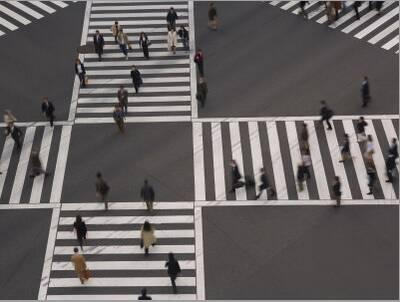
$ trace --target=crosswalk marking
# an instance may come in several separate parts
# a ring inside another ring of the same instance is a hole
[[[399,7],[396,7],[396,8],[392,10],[388,13],[383,16],[373,23],[365,28],[354,36],[359,39],[360,39],[364,37],[377,28],[392,18],[396,16],[398,17],[399,11]]]
[[[382,119],[382,125],[384,129],[385,135],[387,139],[388,144],[387,144],[386,148],[383,149],[386,150],[387,150],[391,143],[393,138],[397,138],[397,136],[392,122],[391,121],[391,120],[384,119],[383,121]],[[398,163],[397,166],[397,170],[400,175],[400,169]]]
[[[94,6],[92,7],[92,11],[120,11],[141,10],[156,10],[154,9],[166,11],[172,6],[168,4],[150,5],[141,5],[137,4],[139,5],[135,5],[107,6]],[[182,9],[187,9],[189,5],[185,4],[174,4],[174,9],[180,13],[179,10]],[[163,15],[166,16],[166,14]]]
[[[165,261],[100,261],[87,261],[87,265],[90,269],[95,270],[161,270],[165,269]],[[71,262],[53,262],[52,266],[52,270],[57,271],[73,270],[73,266]],[[195,269],[195,261],[189,260],[183,260],[179,262],[182,270],[191,269]]]
[[[122,224],[143,224],[146,220],[150,220],[153,223],[162,223],[166,224],[181,223],[189,223],[187,224],[193,223],[193,215],[180,215],[178,216],[133,216],[135,217],[129,216],[103,216],[89,217],[85,219],[86,224],[113,224],[117,225]],[[76,219],[74,217],[61,217],[59,221],[59,225],[72,225]]]
[[[43,15],[37,12],[23,4],[18,1],[9,1],[8,3],[21,10],[27,14],[28,14],[33,17],[37,19],[40,19],[44,17]]]
[[[347,13],[343,16],[342,16],[337,20],[330,25],[328,26],[331,28],[336,28],[340,26],[349,20],[353,18],[355,18],[355,14],[353,10],[349,9]],[[364,10],[368,8],[368,3],[364,1],[358,9],[359,13],[363,12]]]
[[[226,190],[225,179],[223,159],[223,151],[222,140],[221,125],[218,123],[211,123],[212,133],[212,148],[214,156],[213,157],[214,170],[215,188],[215,200],[226,200]]]
[[[151,83],[187,83],[191,80],[190,79],[189,77],[150,77],[146,78],[146,84]],[[124,84],[122,85],[132,84],[132,80],[130,79],[122,78],[118,79],[93,79],[89,82],[93,85],[106,84],[117,84],[119,85]]]
[[[69,5],[62,1],[52,1],[50,2],[62,8],[64,8],[68,6]]]
[[[150,33],[149,32],[148,37],[152,42],[161,40],[163,41],[167,41],[167,36],[168,35],[159,33],[153,34],[155,33]],[[113,42],[115,43],[114,37],[108,35],[104,37],[104,41],[107,42]],[[132,35],[133,41],[135,38],[139,39],[139,35]],[[177,36],[179,42],[180,40],[179,35],[178,37]],[[88,39],[91,39],[93,37],[88,37]],[[167,54],[170,55],[170,53]]]
[[[186,112],[190,111],[191,107],[192,106],[138,106],[134,107],[132,106],[128,106],[128,111],[129,113],[136,112]],[[77,109],[77,113],[110,113],[110,115],[113,111],[113,107],[97,107],[93,108],[87,107],[88,108],[82,107],[81,107]]]
[[[92,19],[107,18],[115,19],[122,18],[131,18],[146,17],[165,18],[166,14],[165,12],[141,12],[139,13],[102,13],[92,14],[91,17]],[[180,17],[188,17],[188,12],[178,12]]]
[[[163,122],[191,122],[191,116],[177,115],[175,116],[128,116],[124,118],[125,123],[142,123]],[[83,118],[75,118],[75,124],[93,124],[116,123],[112,117],[100,117],[96,118],[87,117]]]
[[[94,287],[118,287],[135,286],[139,287],[152,286],[158,286],[162,287],[171,286],[171,282],[169,277],[139,277],[141,278],[133,277],[114,277],[110,278],[100,277],[93,277],[86,282],[87,286]],[[49,287],[75,287],[80,285],[80,282],[78,278],[74,277],[74,278],[55,278],[50,280]],[[179,277],[176,281],[177,286],[195,286],[195,277]]]
[[[388,42],[381,47],[383,48],[387,50],[388,50],[399,44],[399,35],[396,36],[396,37],[392,39]]]
[[[139,91],[142,92],[185,92],[189,91],[189,87],[187,86],[162,86],[158,87],[144,87]],[[85,89],[81,89],[81,94],[114,94],[118,91],[117,90],[116,88],[83,88]],[[130,93],[134,93],[134,88],[126,87],[125,89]]]
[[[56,10],[45,4],[39,1],[27,1],[31,4],[38,7],[39,8],[45,11],[50,14],[54,13],[55,11],[56,13]]]
[[[78,211],[99,210],[104,210],[104,204],[97,202],[91,203],[63,203],[61,207],[65,211]],[[147,208],[144,202],[109,202],[109,209],[116,210],[143,210]],[[166,202],[154,202],[154,208],[162,210],[171,209],[193,209],[193,202]]]
[[[103,300],[133,300],[137,299],[138,295],[134,295],[47,295],[47,300]],[[155,300],[196,300],[196,295],[194,294],[151,294],[152,299]]]
[[[12,31],[16,30],[17,29],[19,28],[13,24],[5,19],[1,17],[0,18],[0,25],[1,25],[7,28]]]
[[[155,68],[157,69],[149,68],[143,69],[140,71],[142,75],[155,74],[178,74],[189,73],[190,71],[189,67],[185,68]],[[86,73],[88,76],[95,75],[129,75],[129,71],[124,69],[119,69],[121,70],[87,70]]]
[[[14,148],[14,141],[11,137],[10,135],[6,137],[5,144],[1,155],[0,162],[0,172],[2,172],[2,174],[0,174],[0,197],[1,197],[3,189],[9,166],[13,148]]]
[[[160,43],[152,42],[151,47],[151,49],[165,49],[165,51],[168,47],[168,44],[166,43]],[[120,51],[120,49],[119,45],[113,44],[105,44],[104,49],[105,51],[112,50]],[[149,61],[143,61],[144,64],[149,63],[147,64],[152,65],[153,61],[153,60]],[[139,49],[139,46],[134,44],[131,46],[135,48],[135,49]],[[177,46],[178,48],[181,47],[181,44],[178,40]],[[137,65],[140,66],[139,62]],[[126,64],[126,61],[125,62]]]
[[[153,19],[149,20],[122,20],[118,23],[122,26],[137,25],[145,25],[149,24],[156,25],[165,25],[167,21],[163,20],[156,19]],[[110,21],[90,21],[90,27],[94,28],[97,27],[102,26],[106,26],[110,25]],[[176,21],[176,25],[186,25],[188,24],[188,20],[186,19],[179,19]]]
[[[258,193],[258,187],[261,183],[259,178],[260,176],[260,168],[264,166],[263,163],[263,158],[261,150],[261,145],[259,132],[258,127],[258,123],[256,122],[250,122],[248,123],[249,133],[250,143],[250,147],[253,163],[253,172],[255,184],[256,192],[257,195]]]
[[[137,66],[142,66],[163,65],[180,65],[189,64],[189,59],[187,58],[188,59],[184,59],[154,60],[149,61],[139,60],[135,60],[134,62],[128,61],[106,62],[88,62],[84,65],[87,67],[117,67],[128,66],[132,66],[132,62],[133,63]],[[166,48],[167,44],[165,44]]]
[[[100,246],[85,246],[85,255],[100,255],[113,254],[111,255],[120,254],[143,254],[143,249],[141,249],[139,245],[117,245],[110,245],[104,246],[98,245]],[[155,245],[152,249],[152,254],[167,254],[172,251],[176,254],[187,254],[194,253],[194,245]],[[71,255],[74,249],[70,246],[56,246],[54,250],[54,255]]]
[[[399,28],[399,21],[397,20],[378,34],[371,38],[371,39],[367,41],[372,44],[375,44],[393,32]]]
[[[195,200],[205,200],[206,198],[205,189],[204,168],[203,145],[203,138],[202,123],[192,123],[193,138],[193,142],[194,162],[194,170],[195,194]]]
[[[152,51],[151,54],[155,57],[170,57],[171,55],[172,54],[168,51]],[[105,59],[109,59],[113,58],[113,59],[117,58],[120,59],[122,54],[118,53],[104,53],[102,57]],[[143,58],[143,54],[138,52],[133,52],[129,53],[129,58]],[[183,51],[177,50],[176,52],[176,56],[183,56],[188,54],[188,52],[187,51]],[[96,58],[97,60],[98,55],[96,54],[87,54],[86,53],[85,58],[92,59]]]
[[[145,103],[172,102],[189,102],[190,100],[190,96],[188,95],[186,96],[172,96],[174,97],[166,96],[160,96],[150,97],[136,96],[132,97],[129,99],[129,103]],[[96,103],[103,104],[110,103],[114,104],[118,101],[116,97],[103,97],[101,98],[80,98],[77,103],[84,104],[91,104]]]
[[[298,2],[294,1],[287,1],[287,3],[281,7],[282,8],[280,9],[287,10],[294,6],[298,4]]]
[[[230,122],[229,124],[231,144],[232,159],[233,159],[237,162],[238,167],[242,174],[243,177],[245,172],[243,161],[241,143],[240,132],[239,127],[239,123],[235,122]],[[247,198],[246,189],[245,187],[235,188],[236,198],[239,200],[246,200]]]
[[[0,11],[5,14],[6,14],[12,18],[16,20],[24,25],[31,23],[31,21],[30,21],[24,17],[19,14],[18,14],[11,10],[1,4],[0,5]]]
[[[148,37],[150,40],[153,34],[158,34],[158,35],[162,34],[166,34],[166,31],[165,26],[157,25],[159,26],[151,27],[146,27],[146,32],[148,35]],[[112,36],[112,32],[110,31],[110,27],[98,27],[94,28],[89,28],[87,33],[91,35],[95,34],[96,30],[98,30],[102,33],[103,33],[105,37],[110,36]],[[137,34],[137,38],[138,38],[140,33],[143,32],[143,27],[137,28],[124,27],[123,31],[128,34],[128,37],[133,33]]]

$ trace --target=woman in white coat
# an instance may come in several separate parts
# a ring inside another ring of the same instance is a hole
[[[173,52],[174,55],[176,53],[177,39],[177,34],[174,28],[172,27],[168,32],[168,38],[167,36],[168,44],[168,50]]]

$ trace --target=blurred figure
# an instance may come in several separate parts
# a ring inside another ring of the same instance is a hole
[[[303,16],[306,20],[308,19],[308,15],[305,9],[306,4],[309,4],[309,1],[300,1],[299,3],[300,11],[300,15],[304,15]]]
[[[147,290],[146,288],[142,288],[141,292],[141,296],[138,297],[138,300],[152,300],[152,298],[151,297],[147,295]]]
[[[42,105],[41,106],[41,110],[44,116],[49,119],[50,125],[52,128],[53,126],[54,121],[55,117],[54,114],[55,108],[53,104],[48,99],[48,97],[43,97]]]
[[[176,53],[177,41],[177,35],[175,29],[176,28],[171,28],[168,32],[167,36],[167,40],[168,50],[173,52],[174,55]]]
[[[14,125],[14,123],[11,123],[6,127],[5,132],[5,136],[11,135],[11,137],[14,141],[18,150],[20,150],[22,146],[21,142],[22,132],[19,128]]]
[[[77,214],[76,219],[73,225],[73,231],[75,231],[77,238],[77,240],[82,251],[83,251],[83,239],[85,239],[86,241],[87,229],[86,225],[85,223],[80,215],[78,215]]]
[[[127,60],[129,59],[128,54],[128,48],[131,49],[132,49],[131,45],[130,45],[128,37],[126,33],[124,33],[122,28],[121,27],[118,33],[117,38],[117,39],[120,49],[125,56],[126,61]]]
[[[298,189],[300,192],[304,190],[304,185],[305,177],[306,171],[305,173],[305,168],[302,162],[299,162],[297,166],[297,177]]]
[[[118,127],[119,131],[122,133],[124,133],[125,128],[124,119],[124,113],[121,107],[117,104],[116,104],[114,108],[113,114],[113,118],[115,122]]]
[[[366,159],[367,173],[369,181],[368,182],[369,192],[366,194],[368,195],[372,195],[376,178],[376,168],[373,160],[372,157],[370,157]]]
[[[272,198],[273,197],[274,197],[276,193],[275,191],[270,185],[266,174],[264,168],[261,168],[260,171],[261,175],[260,176],[260,180],[261,184],[259,186],[259,192],[256,196],[256,199],[259,199],[264,189],[265,191],[266,189],[267,196],[268,198],[268,192],[270,192]]]
[[[332,130],[332,127],[329,120],[333,115],[333,111],[329,108],[324,100],[323,100],[321,101],[320,102],[321,106],[320,111],[320,117],[321,115],[320,123],[323,123],[323,121],[326,121],[328,127],[327,130]]]
[[[188,29],[187,31],[183,25],[181,25],[180,28],[177,33],[178,33],[178,36],[182,39],[183,47],[186,49],[190,48],[189,47],[189,34]]]
[[[356,16],[356,19],[359,20],[360,18],[358,9],[361,5],[362,1],[355,1],[353,4],[353,8],[355,12]]]
[[[341,188],[341,184],[340,180],[338,176],[335,176],[334,178],[334,182],[332,186],[332,189],[334,197],[336,201],[336,206],[339,207],[340,207],[341,203],[341,194],[342,196]]]
[[[365,127],[368,125],[366,121],[365,123],[364,117],[361,116],[358,121],[356,126],[357,134],[357,141],[358,143],[362,143],[366,141],[367,139],[367,137],[365,131]]]
[[[146,59],[149,59],[149,51],[148,46],[152,45],[147,36],[144,32],[141,32],[139,38],[139,46],[142,48],[143,54]]]
[[[149,248],[150,246],[154,246],[156,242],[156,238],[154,234],[154,229],[152,225],[146,220],[143,225],[141,229],[141,239],[140,243],[142,249],[143,247],[145,252],[146,257],[149,253]]]
[[[98,55],[98,61],[101,61],[102,59],[103,50],[105,42],[102,34],[100,34],[99,30],[96,30],[96,32],[94,36],[93,35],[93,40],[95,48],[95,51]]]
[[[120,85],[120,88],[117,93],[117,97],[119,102],[120,107],[122,108],[125,115],[128,113],[128,92],[124,87],[123,85]]]
[[[5,110],[4,113],[3,117],[4,119],[4,123],[7,125],[5,126],[10,126],[14,124],[17,120],[15,116],[14,116],[10,110]]]
[[[146,203],[147,209],[147,210],[151,212],[153,209],[153,205],[155,197],[155,193],[153,188],[152,186],[148,184],[148,180],[146,179],[145,178],[143,188],[142,186],[140,195],[142,200]]]
[[[167,266],[167,270],[169,277],[170,277],[173,290],[174,295],[175,294],[177,293],[177,289],[175,281],[177,277],[177,275],[182,271],[178,262],[175,258],[173,253],[171,251],[168,256],[168,260],[165,265],[166,268]]]
[[[231,168],[232,186],[231,190],[230,191],[231,193],[235,191],[235,189],[239,188],[245,185],[246,184],[242,181],[241,180],[242,176],[240,172],[237,164],[235,160],[231,160],[230,164]]]
[[[308,131],[307,124],[303,122],[302,127],[301,133],[300,136],[300,149],[301,151],[305,151],[309,150],[309,142],[308,144],[309,135]]]
[[[78,248],[75,247],[74,250],[74,255],[72,255],[71,260],[72,264],[73,263],[75,271],[77,275],[80,280],[81,284],[84,284],[84,281],[88,279],[87,272],[87,268],[86,261],[83,255],[79,254],[78,252],[79,252]]]
[[[389,148],[388,153],[386,160],[386,170],[387,178],[386,182],[393,182],[393,179],[396,172],[396,160],[399,156],[397,143],[397,139],[393,137],[391,144]]]
[[[75,72],[78,76],[80,81],[80,84],[81,88],[82,88],[86,87],[86,81],[85,77],[86,73],[84,64],[81,62],[79,58],[77,58],[75,62]]]
[[[351,158],[350,150],[350,146],[348,134],[345,133],[344,135],[344,139],[343,143],[341,147],[341,160],[339,162],[341,163]]]
[[[377,15],[380,15],[381,9],[383,5],[383,2],[385,1],[376,1],[375,3],[375,7],[377,11]]]
[[[195,64],[196,63],[199,73],[200,77],[204,77],[204,58],[203,53],[201,49],[198,49],[198,50],[195,55],[194,60]]]
[[[205,78],[200,77],[199,80],[199,84],[198,82],[197,89],[196,98],[199,102],[202,108],[204,107],[206,101],[208,90],[207,84],[204,79]]]
[[[119,26],[118,21],[114,21],[116,22],[111,26],[111,30],[113,37],[114,35],[115,43],[118,44],[118,39],[117,41],[119,31],[121,27]]]
[[[39,157],[39,152],[35,151],[32,151],[31,156],[31,172],[30,177],[33,178],[42,174],[45,174],[45,178],[46,177],[50,174],[43,169],[41,161]]]
[[[369,102],[371,97],[370,96],[370,88],[368,78],[367,76],[364,76],[364,80],[362,81],[361,88],[362,103],[362,107],[366,107],[368,103]]]
[[[217,30],[217,11],[215,7],[213,2],[211,2],[209,3],[208,16],[208,26],[213,30]]]
[[[96,190],[96,194],[99,200],[105,204],[105,210],[108,210],[108,203],[107,196],[110,188],[109,187],[107,183],[103,180],[102,175],[100,172],[97,172],[96,177],[96,184],[95,182]]]
[[[176,27],[176,21],[178,18],[178,16],[176,12],[172,6],[169,10],[166,17],[167,23],[167,27],[171,29],[173,28],[174,30]]]
[[[372,160],[372,156],[374,152],[374,146],[373,139],[371,135],[369,135],[368,134],[367,139],[366,147],[364,155],[366,159],[371,158]]]
[[[140,73],[136,66],[132,66],[131,73],[130,73],[135,90],[136,93],[140,92],[139,91],[140,86],[143,84],[143,81]]]

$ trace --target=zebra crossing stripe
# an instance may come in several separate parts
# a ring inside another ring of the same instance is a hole
[[[146,84],[151,83],[189,83],[190,79],[189,77],[149,77],[145,79],[146,83]],[[124,84],[122,85],[132,84],[132,80],[129,78],[118,78],[116,79],[91,79],[90,82],[91,85],[97,85],[101,84],[110,85],[119,85]]]
[[[138,298],[138,295],[121,295],[117,294],[109,295],[74,295],[68,294],[70,295],[47,295],[46,299],[49,300],[77,300],[75,301],[82,300],[134,300]],[[196,300],[196,295],[194,294],[151,294],[152,300],[175,300],[173,301],[180,300]]]
[[[151,36],[156,33],[159,34],[164,34],[166,33],[165,26],[160,25],[157,27],[146,27],[146,34],[148,34],[148,38],[151,39]],[[112,31],[111,33],[110,27],[99,27],[95,28],[89,28],[88,30],[88,34],[93,35],[95,34],[96,30],[98,30],[102,33],[103,33],[105,37],[110,36],[112,36]],[[144,31],[142,27],[138,28],[134,28],[124,27],[123,31],[127,34],[136,33],[138,37],[140,33]]]
[[[240,136],[239,123],[237,122],[230,122],[229,125],[231,145],[231,149],[232,157],[236,162],[240,171],[241,171],[243,177],[245,172],[243,160],[243,155],[241,145],[241,140]],[[247,195],[245,186],[238,188],[235,189],[236,199],[239,200],[247,200]]]
[[[119,21],[120,26],[140,25],[166,25],[166,20],[150,19],[152,20],[123,20]],[[92,28],[95,28],[101,26],[110,26],[111,21],[90,21],[90,25],[88,25]],[[188,20],[186,19],[179,19],[176,21],[176,25],[186,25],[188,24]]]
[[[351,19],[351,18],[355,18],[355,14],[353,10],[349,10],[345,15],[340,17],[340,18],[330,25],[328,26],[331,28],[336,28],[343,24],[347,21]],[[363,12],[368,7],[368,3],[364,1],[358,9],[359,13]]]
[[[169,57],[171,56],[171,52],[167,51],[152,51],[151,54],[155,57]],[[121,53],[104,53],[102,56],[103,59],[117,58],[121,58]],[[129,58],[143,58],[143,54],[138,52],[130,52],[129,54]],[[183,50],[177,50],[175,55],[177,57],[181,56],[188,55],[188,52]],[[98,54],[85,54],[85,58],[89,59],[93,59],[98,58]],[[88,37],[88,41],[90,41],[89,39]]]
[[[166,43],[152,43],[151,45],[150,52],[151,50],[152,49],[168,49],[168,44]],[[105,51],[112,50],[119,50],[120,52],[120,49],[119,45],[113,44],[105,44],[104,49]],[[154,62],[152,61],[143,61],[149,64],[154,64]],[[179,42],[178,41],[177,46],[178,48],[182,46],[183,45]],[[139,46],[137,46],[137,49],[139,49]],[[140,66],[140,64],[136,64],[139,66]],[[172,56],[172,51],[171,54]]]
[[[376,16],[376,11],[370,11],[364,15],[358,20],[352,23],[343,29],[342,28],[342,32],[347,33],[349,33],[363,24],[372,18]]]
[[[40,19],[44,17],[43,15],[37,12],[23,4],[19,1],[8,1],[8,4],[12,5],[17,8],[21,10],[25,13],[28,14],[33,17],[37,19]]]
[[[112,224],[116,225],[125,224],[143,224],[147,220],[151,221],[154,224],[160,223],[167,224],[181,223],[186,224],[193,224],[193,215],[178,215],[176,216],[102,216],[84,217],[86,224],[90,225],[95,224],[108,225]],[[76,217],[61,217],[59,221],[59,225],[73,225]]]
[[[125,123],[143,123],[164,122],[191,122],[191,117],[189,116],[177,115],[175,116],[129,116],[125,117]],[[116,123],[112,117],[101,117],[97,118],[75,118],[75,124],[89,124]]]
[[[85,67],[121,67],[132,66],[133,62],[136,66],[143,66],[164,65],[180,65],[189,64],[189,60],[190,59],[187,58],[183,59],[179,59],[157,60],[147,61],[141,60],[143,61],[135,60],[134,62],[130,61],[125,61],[127,60],[122,61],[104,62],[105,61],[99,62],[87,62],[85,63]],[[167,45],[166,43],[165,46]]]
[[[50,2],[62,8],[64,8],[68,6],[69,5],[62,1],[52,1]]]
[[[104,19],[108,18],[112,19],[127,18],[140,18],[138,17],[145,18],[165,18],[167,13],[163,12],[140,12],[138,13],[103,13],[93,14],[91,15],[91,19],[99,19],[103,18]],[[188,13],[186,12],[177,12],[179,13],[179,17],[188,17]]]
[[[363,38],[364,37],[377,28],[389,20],[394,17],[398,17],[399,11],[399,7],[397,6],[396,8],[392,10],[388,13],[381,17],[376,21],[365,28],[354,36],[355,37],[359,39]]]
[[[5,33],[4,32],[0,30],[0,36],[4,35]]]
[[[27,1],[31,4],[45,11],[50,14],[54,13],[55,11],[56,13],[56,10],[45,4],[39,1]]]
[[[13,24],[5,19],[1,17],[0,18],[0,25],[1,25],[12,31],[16,30],[17,29],[19,28]]]
[[[226,189],[224,168],[223,149],[222,143],[222,139],[221,124],[219,123],[211,123],[212,141],[213,163],[214,168],[215,200],[226,200]]]
[[[298,2],[294,1],[289,1],[284,5],[280,7],[280,8],[284,10],[287,10],[294,6],[298,4]]]
[[[162,102],[186,102],[190,101],[190,96],[172,96],[174,97],[166,96],[156,96],[152,97],[138,96],[134,96],[133,99],[129,99],[129,103],[150,103],[157,102],[155,103]],[[105,104],[110,103],[115,104],[117,101],[116,97],[106,97],[102,98],[80,98],[78,99],[78,103],[83,104]]]
[[[11,137],[11,135],[10,135],[6,137],[6,138],[3,150],[1,155],[0,162],[0,172],[2,172],[2,174],[0,174],[0,197],[1,197],[4,186],[4,185],[8,170],[10,161],[12,155],[12,151],[14,146],[14,141]]]
[[[204,165],[204,159],[203,138],[202,123],[192,123],[193,138],[193,142],[194,162],[194,171],[195,193],[195,200],[206,200],[205,184]]]
[[[190,87],[186,86],[161,86],[159,87],[142,87],[140,90],[141,93],[166,92],[188,92]],[[81,95],[82,94],[116,94],[117,90],[116,88],[84,88],[80,90]],[[134,88],[126,87],[125,89],[131,94],[135,92]],[[173,98],[173,96],[170,97]]]
[[[63,203],[61,206],[63,211],[79,211],[100,210],[104,210],[104,204],[97,202],[93,202],[91,203]],[[143,210],[148,209],[144,202],[109,202],[108,206],[110,210]],[[166,202],[163,201],[159,202],[154,202],[153,207],[158,210],[158,209],[162,210],[179,209],[193,209],[193,202]]]
[[[92,270],[154,270],[165,270],[165,261],[87,261],[86,263],[88,267]],[[74,268],[72,262],[53,262],[52,267],[52,271],[60,271],[73,270]],[[195,269],[195,261],[191,260],[180,260],[179,263],[182,270]]]
[[[0,5],[0,11],[5,14],[16,20],[24,25],[31,23],[31,21],[9,9],[1,4]]]
[[[399,19],[392,24],[383,30],[378,34],[371,38],[371,39],[367,41],[372,44],[375,44],[393,32],[399,28]]]
[[[144,69],[140,70],[141,75],[156,74],[176,74],[189,73],[190,71],[189,67],[185,68],[168,68]],[[87,70],[86,73],[88,76],[95,75],[129,75],[129,71],[125,69],[121,69],[117,70]]]
[[[128,111],[129,113],[136,112],[134,113],[142,112],[140,113],[147,112],[190,112],[191,107],[190,106],[130,106],[128,107]],[[114,109],[113,107],[93,107],[95,108],[87,107],[79,107],[81,108],[77,108],[77,113],[107,113],[112,114],[112,113]]]
[[[385,49],[388,50],[399,44],[399,35],[398,35],[392,39],[388,42],[381,47]]]
[[[155,41],[167,41],[167,36],[165,33],[161,35],[156,35],[151,33],[147,34],[147,35],[150,40],[154,42]],[[115,44],[115,40],[113,36],[106,36],[104,37],[103,37],[105,42],[114,42]],[[89,36],[88,39],[88,41],[90,41],[92,40],[92,36]],[[177,38],[179,42],[180,40],[179,35]],[[169,51],[168,55],[170,56],[171,54]],[[134,38],[135,40],[136,36],[136,34]],[[152,54],[154,57],[153,51]],[[125,30],[124,31],[125,33]]]
[[[156,5],[141,5],[137,4],[137,5],[106,6],[93,6],[92,11],[121,11],[150,10],[164,10],[166,11],[172,6],[168,4]],[[179,10],[182,9],[188,9],[188,5],[186,4],[177,4],[179,5],[174,4],[174,9],[180,13]],[[163,15],[166,16],[166,14]]]
[[[253,173],[254,177],[256,194],[258,194],[258,188],[261,183],[259,178],[261,173],[260,172],[260,168],[264,167],[263,161],[259,131],[257,122],[250,122],[248,123],[249,133],[250,147],[252,159],[253,167]]]

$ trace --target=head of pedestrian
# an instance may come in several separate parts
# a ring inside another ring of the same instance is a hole
[[[74,247],[73,251],[75,252],[73,253],[78,253],[78,251],[79,251],[77,247]]]
[[[398,139],[394,138],[392,140],[392,144],[396,144],[397,140]]]
[[[81,64],[81,62],[79,58],[76,58],[75,63],[77,64]]]
[[[118,21],[115,21],[115,25],[118,25]]]
[[[360,116],[359,120],[362,121],[364,121],[364,117],[362,116]]]
[[[142,288],[141,291],[142,296],[146,296],[147,294],[147,289],[146,288]]]
[[[210,2],[209,5],[211,7],[215,6],[214,5],[214,2]]]
[[[263,173],[264,173],[264,168],[262,168],[264,167],[260,168],[260,172]]]
[[[307,128],[307,124],[305,123],[303,123],[303,127],[306,128]]]
[[[339,181],[339,176],[336,176],[334,177],[335,181]]]
[[[46,96],[42,98],[43,103],[47,103],[48,101],[48,97]]]
[[[151,231],[151,226],[150,222],[146,220],[144,223],[143,228],[145,231]]]
[[[102,176],[103,175],[99,172],[97,172],[96,175],[97,178],[101,178]]]
[[[120,90],[123,90],[124,88],[124,86],[122,85],[120,85]]]
[[[364,80],[367,81],[368,81],[368,77],[366,76],[364,76]]]
[[[175,260],[174,255],[172,252],[169,252],[168,257],[169,261],[174,261]]]
[[[96,30],[95,34],[96,32],[96,35],[98,35],[100,34],[99,30]]]
[[[349,139],[347,138],[349,137],[347,133],[344,133],[344,134],[345,139]]]
[[[77,215],[76,218],[76,222],[80,223],[81,221],[82,223],[82,219],[80,215]]]
[[[174,8],[172,7],[170,7],[170,11],[173,12],[174,10]]]

